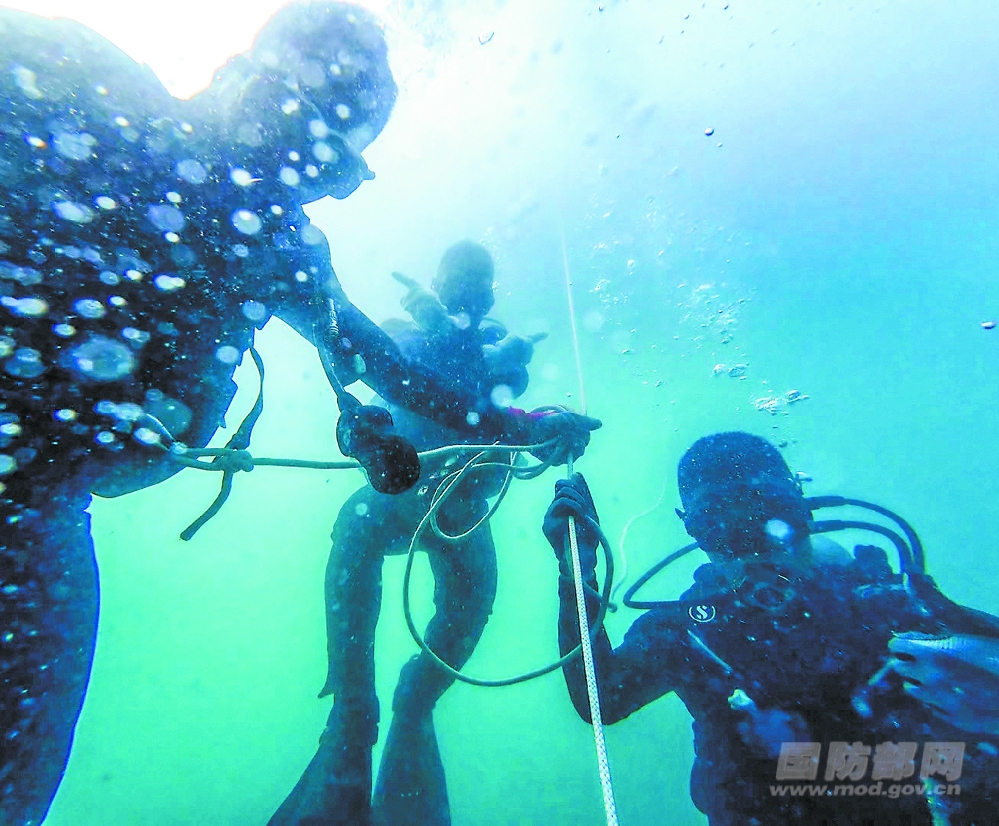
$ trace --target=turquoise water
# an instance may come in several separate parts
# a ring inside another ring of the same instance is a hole
[[[550,332],[537,350],[525,406],[558,402],[581,408],[559,238],[564,233],[575,299],[587,412],[605,421],[577,466],[588,478],[609,537],[665,493],[662,506],[630,527],[627,549],[632,576],[686,540],[674,508],[676,461],[697,437],[722,429],[743,429],[783,442],[790,466],[813,477],[807,493],[839,492],[872,499],[908,515],[926,543],[929,570],[949,597],[997,613],[996,392],[999,333],[980,326],[999,315],[999,163],[996,159],[999,11],[985,4],[908,2],[861,4],[606,2],[503,3],[394,3],[382,8],[400,95],[392,120],[364,156],[378,177],[343,202],[318,203],[309,213],[330,239],[334,265],[349,295],[377,321],[399,314],[395,269],[428,282],[441,252],[459,237],[480,240],[497,258],[498,301],[493,313],[518,333]],[[225,509],[189,544],[177,535],[214,497],[216,481],[188,470],[152,489],[92,505],[102,588],[101,626],[93,677],[65,779],[47,825],[263,823],[290,790],[315,749],[331,701],[314,699],[326,674],[322,584],[333,518],[361,478],[355,473],[260,469],[239,479]],[[452,688],[436,711],[455,824],[598,824],[604,822],[589,730],[576,717],[558,674],[511,689]],[[557,472],[517,484],[492,523],[500,562],[500,592],[490,624],[466,671],[491,677],[518,673],[555,658],[555,562],[539,528]],[[688,715],[670,696],[606,731],[622,824],[702,823],[686,791],[692,753]],[[314,352],[276,320],[257,339],[268,368],[266,409],[253,437],[257,455],[334,458],[335,404]],[[388,561],[377,651],[384,731],[398,667],[415,651],[401,615],[401,558]],[[108,5],[81,3],[73,14],[142,58],[143,36],[101,29]],[[256,375],[244,365],[230,425],[252,405]],[[273,9],[222,9],[253,33]],[[690,565],[658,580],[659,594],[675,596],[689,581]],[[422,566],[414,586],[419,616],[428,617],[429,577]],[[809,398],[768,412],[756,404],[792,390]],[[615,643],[637,615],[624,609],[607,620]]]

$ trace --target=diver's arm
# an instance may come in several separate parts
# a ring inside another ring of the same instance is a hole
[[[569,412],[530,413],[513,408],[501,409],[437,375],[420,364],[407,360],[391,337],[361,312],[347,297],[330,264],[329,250],[325,240],[308,248],[304,257],[296,262],[301,271],[313,273],[315,292],[311,299],[303,301],[300,292],[291,289],[272,311],[318,347],[324,368],[339,398],[343,398],[343,388],[359,379],[385,399],[482,442],[502,441],[507,444],[539,444],[558,437],[560,447],[554,451],[549,447],[533,453],[556,464],[565,462],[568,453],[577,458],[583,454],[592,430],[600,428],[600,421]]]
[[[628,631],[622,644],[616,649],[612,649],[607,633],[602,627],[592,643],[595,674],[600,695],[602,717],[605,724],[616,723],[674,689],[675,685],[668,665],[680,647],[667,647],[667,640],[652,616],[647,614],[637,620]],[[574,585],[570,576],[559,579],[559,646],[561,654],[566,654],[579,644],[579,628]],[[570,697],[577,712],[584,721],[591,722],[585,674],[582,657],[578,655],[562,668]],[[587,589],[585,598],[589,623],[594,621],[599,605],[596,589],[596,578],[592,570],[583,576],[594,591]]]
[[[511,444],[529,444],[546,439],[549,430],[537,415],[513,409],[505,410],[480,403],[476,396],[442,380],[437,374],[405,358],[394,340],[350,302],[330,269],[330,278],[309,302],[288,301],[274,309],[274,313],[317,347],[326,373],[339,397],[338,382],[343,388],[360,380],[385,399],[462,433],[490,442],[501,439]],[[583,443],[576,455],[582,455]]]
[[[614,651],[605,630],[601,628],[593,639],[593,657],[597,684],[600,690],[603,722],[610,724],[619,721],[655,699],[673,690],[670,665],[681,648],[670,644],[671,636],[658,627],[650,615],[645,615],[633,624],[621,646]],[[599,611],[600,600],[595,571],[599,521],[585,480],[578,472],[570,478],[556,482],[554,499],[546,514],[543,529],[559,561],[559,594],[560,606],[558,632],[560,652],[564,656],[580,643],[579,623],[575,588],[568,546],[568,517],[575,517],[577,543],[583,580],[588,625],[591,629]],[[582,656],[576,656],[562,667],[573,705],[584,720],[591,721]]]

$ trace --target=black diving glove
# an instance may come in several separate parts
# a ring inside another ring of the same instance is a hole
[[[534,419],[530,429],[530,438],[533,443],[546,442],[558,438],[557,443],[530,451],[540,461],[549,461],[554,465],[565,464],[571,456],[574,460],[582,456],[589,442],[591,432],[603,426],[600,420],[568,411],[546,413]]]
[[[585,579],[589,578],[596,566],[596,548],[599,542],[599,536],[593,525],[599,525],[599,520],[592,497],[582,473],[574,473],[571,478],[555,481],[555,497],[546,514],[543,523],[543,531],[558,559],[561,573],[567,576],[571,574],[568,540],[568,517],[573,516],[576,521],[576,533],[582,571]]]
[[[388,494],[399,494],[411,488],[420,477],[421,469],[419,457],[414,445],[393,432],[393,420],[388,410],[375,406],[358,405],[341,411],[336,430],[338,446],[343,454],[357,460],[361,465],[372,487],[378,492]]]

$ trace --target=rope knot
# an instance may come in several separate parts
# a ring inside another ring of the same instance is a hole
[[[218,465],[223,472],[233,473],[241,471],[251,472],[254,468],[254,463],[253,458],[248,450],[234,450],[229,451],[215,459],[214,464]]]

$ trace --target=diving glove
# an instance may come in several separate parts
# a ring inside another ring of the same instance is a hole
[[[543,532],[555,552],[563,574],[569,576],[569,564],[566,554],[568,535],[568,519],[571,515],[575,519],[581,568],[585,577],[591,577],[596,565],[596,548],[599,542],[599,535],[595,529],[600,523],[593,500],[585,480],[578,471],[568,479],[557,480],[555,484],[555,496],[543,520]]]
[[[341,412],[336,429],[337,442],[341,452],[359,462],[373,488],[380,493],[399,494],[411,488],[420,477],[421,469],[419,457],[415,448],[410,442],[393,432],[393,420],[388,410],[377,406],[357,405]]]

